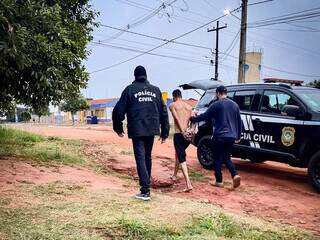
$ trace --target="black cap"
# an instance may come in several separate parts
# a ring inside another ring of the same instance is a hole
[[[134,75],[136,79],[144,78],[146,79],[147,77],[146,70],[142,65],[141,67],[140,65],[136,67],[134,71]]]
[[[223,85],[221,85],[216,88],[216,93],[221,93],[219,94],[225,93],[223,94],[227,93],[227,90],[225,86]]]

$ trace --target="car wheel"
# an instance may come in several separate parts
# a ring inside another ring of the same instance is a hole
[[[198,144],[197,151],[197,156],[200,163],[204,168],[209,169],[213,169],[213,157],[212,146],[211,148],[212,143],[211,136],[205,136],[201,138]]]
[[[266,161],[262,159],[258,159],[256,158],[254,159],[249,159],[251,162],[256,163],[262,163]]]
[[[313,156],[310,161],[308,165],[308,175],[311,182],[314,188],[319,192],[320,192],[320,151],[313,155]]]

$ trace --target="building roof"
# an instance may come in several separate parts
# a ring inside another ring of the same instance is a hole
[[[109,102],[113,100],[115,98],[109,98],[105,99],[101,99],[91,100],[88,101],[90,105],[93,104],[104,104]]]
[[[120,99],[116,98],[107,98],[109,99],[104,99],[90,100],[88,101],[91,109],[94,108],[99,108],[114,107],[117,102]]]

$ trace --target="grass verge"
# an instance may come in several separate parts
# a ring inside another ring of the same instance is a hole
[[[35,161],[40,164],[46,165],[57,164],[76,164],[81,165],[85,164],[85,160],[80,154],[81,141],[72,140],[67,140],[55,137],[45,137],[31,133],[15,129],[2,127],[0,125],[0,158],[9,157],[20,158],[24,158]]]
[[[97,192],[90,192],[79,186],[65,185],[60,182],[38,186],[30,185],[22,185],[20,190],[4,197],[0,204],[0,236],[4,239],[93,239],[121,239],[144,240],[162,239],[175,240],[205,239],[272,240],[315,240],[320,238],[280,224],[273,224],[256,219],[240,217],[225,213],[211,205],[162,195],[154,194],[152,202],[140,202],[132,198],[128,198],[127,194],[112,190],[105,190]],[[16,203],[19,198],[19,205]]]

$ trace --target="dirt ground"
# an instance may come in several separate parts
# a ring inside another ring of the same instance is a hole
[[[320,195],[316,193],[308,183],[306,169],[294,168],[283,164],[268,162],[261,164],[256,164],[235,159],[235,163],[242,178],[242,184],[237,190],[230,190],[231,180],[228,172],[224,170],[224,176],[227,187],[222,189],[213,187],[208,182],[213,180],[213,172],[202,168],[196,157],[196,149],[192,145],[187,152],[187,158],[193,181],[194,190],[188,194],[180,191],[185,187],[181,172],[178,183],[173,185],[170,179],[174,165],[174,151],[171,139],[163,145],[156,141],[153,153],[153,184],[156,191],[173,196],[190,198],[219,206],[232,212],[260,217],[271,221],[275,219],[283,223],[290,224],[320,234]],[[24,125],[18,125],[14,127],[47,136],[57,136],[65,138],[88,140],[84,153],[93,158],[98,158],[114,171],[136,177],[135,164],[132,154],[131,142],[126,138],[119,138],[110,127],[101,126],[93,127],[67,127]],[[55,170],[42,168],[35,168],[26,162],[22,163],[14,160],[0,161],[0,192],[14,187],[13,182],[20,181],[37,183],[66,180],[75,182],[80,181],[87,181],[88,186],[94,188],[128,188],[129,192],[134,191],[131,186],[126,186],[125,182],[114,177],[104,177],[93,172],[82,168],[63,167]]]

